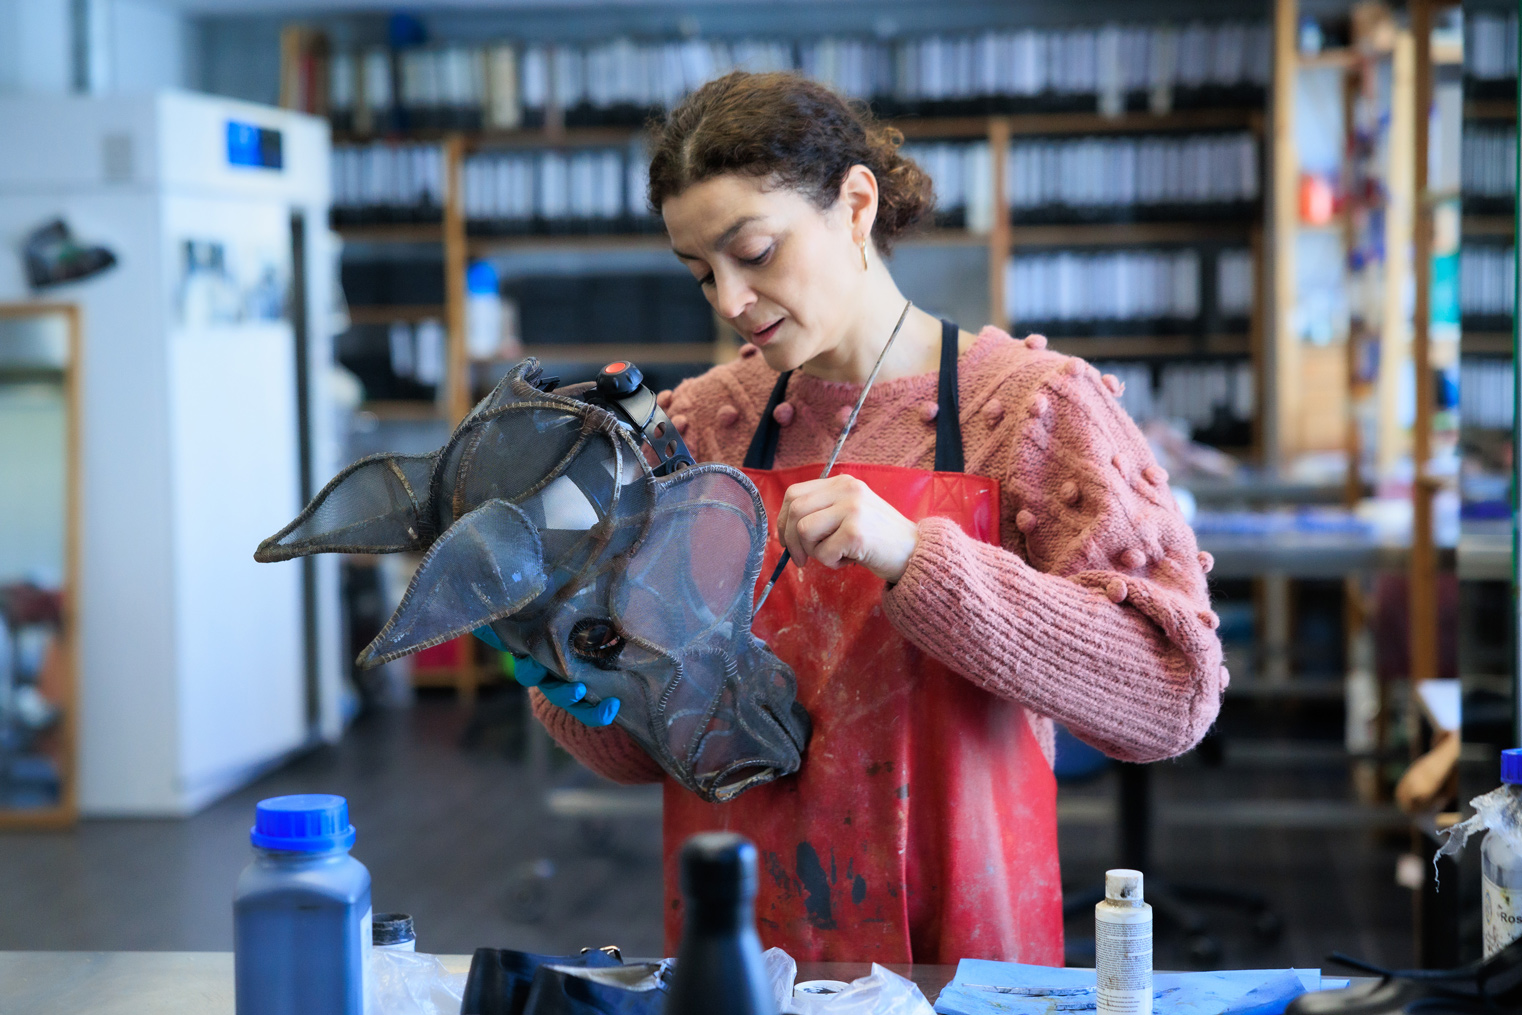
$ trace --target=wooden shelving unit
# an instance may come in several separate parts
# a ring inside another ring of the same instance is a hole
[[[393,224],[359,225],[339,225],[336,230],[346,242],[363,243],[440,243],[443,237],[443,223],[399,223]]]
[[[1465,330],[1462,339],[1462,351],[1464,355],[1509,356],[1513,353],[1513,335],[1506,332],[1478,332]]]
[[[1161,115],[1131,112],[1115,118],[1086,113],[903,119],[893,124],[914,139],[988,140],[993,166],[992,227],[986,234],[958,228],[926,228],[905,237],[902,246],[986,247],[989,254],[988,300],[990,320],[1006,325],[1004,265],[1015,249],[1045,247],[1078,248],[1236,242],[1258,249],[1257,224],[1250,220],[1101,221],[1066,224],[1012,224],[1003,184],[1008,145],[1015,136],[1124,134],[1236,128],[1261,131],[1265,120],[1259,109],[1190,109]],[[662,233],[472,234],[461,212],[462,163],[470,153],[498,148],[590,147],[628,144],[639,132],[632,128],[608,127],[461,133],[419,132],[406,140],[439,139],[445,148],[445,206],[440,223],[410,223],[339,226],[339,233],[347,242],[375,244],[443,243],[446,255],[446,302],[440,306],[351,306],[351,320],[362,325],[437,318],[446,321],[449,338],[449,365],[441,399],[447,419],[462,419],[470,404],[469,364],[464,355],[464,272],[467,260],[505,253],[584,251],[666,251],[670,243]],[[1056,339],[1062,347],[1086,356],[1116,358],[1250,355],[1261,344],[1250,336],[1159,336]],[[616,352],[613,348],[582,344],[531,346],[526,352],[559,362],[596,363]],[[633,351],[620,346],[616,353],[655,363],[720,362],[680,346],[652,345]],[[1261,297],[1252,319],[1254,332],[1262,328]],[[728,339],[715,342],[711,356],[723,356]],[[350,142],[381,140],[340,134]]]
[[[1049,340],[1049,347],[1063,353],[1093,359],[1224,357],[1246,357],[1251,355],[1251,336],[1224,334],[1202,336],[1140,336],[1056,338]]]
[[[1132,111],[1113,116],[1090,112],[1031,113],[961,116],[908,116],[890,121],[911,141],[985,141],[991,160],[990,226],[986,233],[954,228],[928,228],[905,237],[901,247],[985,248],[987,252],[987,320],[1003,328],[1012,326],[1006,304],[1006,265],[1015,253],[1041,248],[1065,249],[1238,244],[1251,251],[1255,263],[1253,307],[1246,334],[1115,334],[1097,337],[1050,335],[1054,348],[1091,358],[1167,360],[1248,356],[1261,365],[1268,311],[1262,213],[1237,219],[1127,220],[1129,209],[1117,209],[1117,221],[1088,221],[1065,224],[1012,223],[1005,183],[1011,140],[1042,137],[1119,136],[1250,130],[1264,149],[1269,122],[1263,105],[1179,109],[1160,114]],[[384,419],[461,419],[470,406],[473,368],[466,356],[464,328],[464,276],[468,260],[500,254],[587,252],[664,252],[670,244],[663,233],[489,235],[472,231],[462,212],[464,160],[473,153],[503,150],[622,148],[637,142],[639,127],[555,127],[469,132],[424,130],[397,137],[336,133],[337,143],[434,142],[444,145],[444,205],[440,222],[345,225],[338,232],[353,244],[443,244],[446,264],[446,292],[443,307],[351,307],[351,318],[358,324],[439,317],[447,324],[449,360],[437,405],[409,410],[396,403],[372,403],[367,410]],[[712,345],[535,344],[531,340],[524,352],[551,363],[597,364],[617,355],[652,364],[720,363],[734,355],[738,340],[718,322]],[[1252,430],[1261,435],[1265,399],[1258,397]],[[1269,175],[1265,171],[1257,208],[1266,208]]]
[[[1127,246],[1232,241],[1247,243],[1256,224],[1247,220],[1221,221],[1127,222],[1042,225],[1015,225],[1010,228],[1010,244],[1015,247],[1044,247]]]
[[[442,305],[394,305],[381,304],[375,305],[354,306],[349,308],[350,323],[357,325],[383,325],[395,322],[405,322],[414,323],[430,319],[443,320],[447,315],[446,307]]]

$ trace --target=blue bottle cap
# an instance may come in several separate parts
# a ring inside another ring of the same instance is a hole
[[[467,292],[475,294],[484,294],[499,295],[499,277],[495,267],[488,261],[477,261],[470,265],[466,274]]]
[[[1501,753],[1501,778],[1503,783],[1512,784],[1522,784],[1522,748],[1505,749]]]
[[[300,794],[265,799],[256,805],[256,821],[251,830],[250,840],[253,845],[263,849],[290,852],[324,852],[338,848],[350,849],[356,841],[356,831],[349,818],[346,798],[341,796],[325,794]]]

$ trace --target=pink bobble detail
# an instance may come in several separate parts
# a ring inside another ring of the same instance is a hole
[[[836,412],[836,417],[839,424],[843,427],[849,419],[852,411],[853,406],[843,406]]]
[[[657,402],[660,408],[664,410],[669,409],[672,403],[674,396],[673,390],[665,390],[657,393]]]
[[[1061,499],[1068,504],[1074,504],[1078,501],[1080,492],[1077,483],[1070,480],[1064,482],[1060,488],[1059,493]]]
[[[1124,472],[1124,457],[1119,453],[1117,453],[1112,456],[1111,465],[1119,471]]]
[[[1029,414],[1034,417],[1038,417],[1046,414],[1050,407],[1049,401],[1045,395],[1037,394],[1029,404]]]
[[[1162,467],[1155,465],[1151,465],[1143,470],[1143,475],[1147,481],[1155,485],[1161,485],[1167,481],[1169,477],[1167,472]]]
[[[1114,374],[1104,374],[1102,378],[1104,384],[1111,394],[1117,397],[1123,394],[1125,386]]]
[[[1198,614],[1200,621],[1209,629],[1214,630],[1218,627],[1220,622],[1219,617],[1215,612],[1207,610],[1202,611]]]
[[[1028,533],[1036,526],[1036,518],[1034,514],[1026,509],[1022,509],[1017,513],[1016,520],[1016,526],[1022,532]]]
[[[932,422],[937,418],[939,407],[936,403],[930,402],[922,402],[919,407],[919,414],[922,421],[927,424]]]
[[[732,405],[724,405],[717,411],[717,420],[720,426],[725,427],[729,427],[735,424],[739,417],[739,413],[736,407]]]
[[[745,343],[739,348],[738,353],[739,357],[747,359],[756,355],[760,352],[759,347],[751,343]]]
[[[1133,570],[1139,569],[1146,564],[1146,557],[1142,550],[1133,547],[1126,550],[1121,555],[1120,560],[1123,566],[1128,569]]]
[[[793,422],[795,414],[794,406],[787,402],[782,402],[777,405],[773,412],[773,419],[781,426],[788,426]]]
[[[997,399],[990,399],[985,405],[983,409],[984,414],[992,421],[996,421],[1002,418],[1005,410],[1001,401]]]
[[[1024,344],[1027,349],[1035,351],[1044,350],[1047,346],[1047,340],[1044,335],[1036,334],[1030,334],[1024,338]]]
[[[1108,597],[1111,601],[1117,604],[1121,603],[1127,598],[1128,592],[1128,587],[1124,580],[1117,578],[1113,578],[1108,583],[1105,590]]]
[[[1212,572],[1215,563],[1213,555],[1206,551],[1199,551],[1198,556],[1199,563],[1203,571],[1206,573]]]
[[[1065,369],[1068,374],[1076,377],[1082,374],[1086,371],[1087,367],[1083,360],[1075,357],[1068,360]]]
[[[679,434],[685,435],[690,422],[687,416],[679,414],[671,418],[671,422],[676,428]]]
[[[1230,680],[1230,674],[1228,669],[1224,666],[1222,666],[1220,671],[1221,681],[1221,686],[1223,690],[1229,686]]]

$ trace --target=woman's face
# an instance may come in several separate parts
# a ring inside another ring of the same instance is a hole
[[[768,365],[778,371],[790,370],[837,346],[842,340],[865,281],[849,208],[841,200],[824,212],[803,195],[782,186],[769,189],[767,180],[730,174],[708,179],[663,202],[662,213],[674,251],[697,279],[713,308],[746,340],[759,346]]]

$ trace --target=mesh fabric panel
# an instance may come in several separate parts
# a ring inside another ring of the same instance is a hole
[[[441,451],[429,456],[377,456],[344,470],[288,528],[262,544],[256,558],[270,561],[322,551],[381,552],[428,548],[402,604],[359,661],[372,666],[489,624],[503,644],[531,655],[560,678],[585,682],[589,700],[621,699],[617,722],[678,782],[710,800],[725,800],[756,784],[796,772],[809,734],[808,715],[797,705],[793,672],[751,634],[752,597],[764,548],[766,515],[753,485],[737,470],[709,463],[657,479],[634,431],[600,406],[535,387],[539,366],[530,359],[520,364],[467,416]]]
[[[430,479],[436,460],[436,455],[408,456],[377,455],[358,461],[333,479],[291,524],[261,544],[254,557],[261,562],[279,561],[316,552],[383,553],[424,548],[431,533],[425,511]]]

